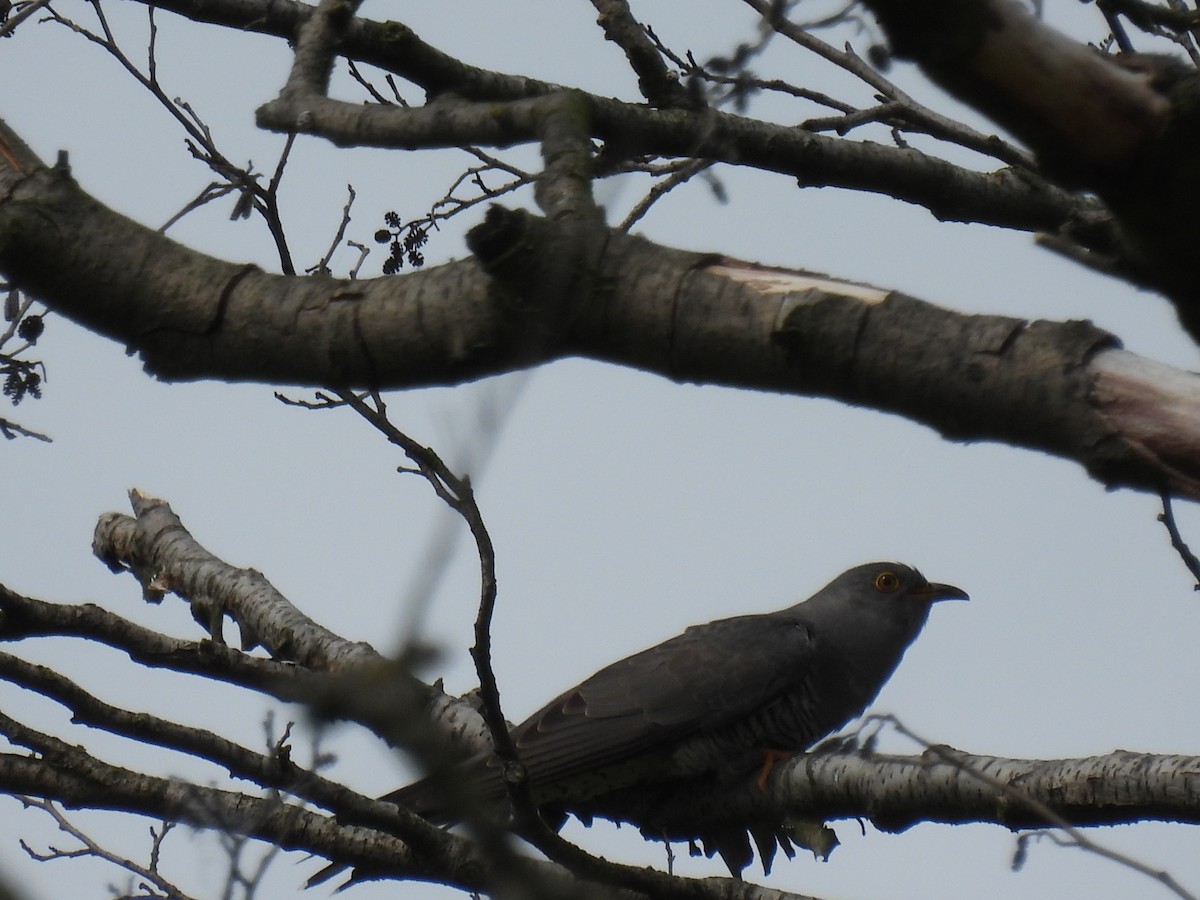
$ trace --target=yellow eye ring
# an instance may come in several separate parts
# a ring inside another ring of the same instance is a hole
[[[900,585],[900,578],[893,572],[889,570],[885,570],[876,575],[873,583],[875,588],[880,591],[886,593],[894,592]]]

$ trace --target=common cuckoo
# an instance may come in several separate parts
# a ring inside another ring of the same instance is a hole
[[[774,762],[810,747],[862,713],[878,693],[924,625],[933,602],[968,598],[960,588],[927,581],[916,569],[897,563],[881,561],[849,569],[804,602],[776,612],[728,618],[690,627],[682,634],[610,665],[553,699],[511,732],[531,799],[555,825],[567,811],[588,816],[609,797],[699,783],[734,784],[755,778],[763,789]],[[445,778],[428,778],[384,796],[433,822],[450,825],[469,812],[461,802],[464,794],[477,814],[481,808],[502,815],[508,806],[502,770],[493,756],[483,754],[464,763],[453,777],[460,803],[448,799]],[[696,836],[738,872],[750,859],[746,827]],[[331,865],[313,880],[323,880],[341,867]]]

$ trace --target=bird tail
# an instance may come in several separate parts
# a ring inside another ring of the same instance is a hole
[[[447,794],[455,788],[446,784],[445,777],[435,777],[426,778],[382,796],[378,800],[393,803],[410,811],[433,824],[441,826],[448,826],[458,823],[460,816],[450,812],[451,806],[447,801]],[[342,863],[331,863],[309,877],[305,886],[310,888],[324,883],[350,868]],[[369,880],[373,877],[372,873],[360,867],[355,867],[348,879],[335,889],[339,892],[360,881]]]
[[[448,811],[446,800],[446,787],[441,779],[425,778],[384,795],[378,799],[393,803],[412,812],[431,823],[444,826],[455,824],[459,818]]]

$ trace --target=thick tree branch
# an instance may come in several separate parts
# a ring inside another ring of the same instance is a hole
[[[336,53],[346,28],[353,19],[362,0],[322,0],[299,31],[296,41],[292,67],[283,90],[284,94],[300,96],[325,93],[332,73]]]
[[[1158,274],[1157,284],[1175,303],[1185,328],[1200,342],[1200,306],[1195,287],[1200,277],[1194,250],[1200,238],[1195,210],[1200,202],[1200,176],[1193,162],[1196,138],[1200,131],[1200,74],[1186,62],[1157,55],[1122,54],[1109,57],[1054,30],[1016,0],[867,0],[866,5],[875,12],[899,55],[915,60],[933,80],[1019,136],[1035,151],[1049,173],[1061,183],[1094,191],[1118,217],[1140,254]]]
[[[1015,829],[1057,825],[1035,809],[1006,794],[1001,785],[1049,809],[1073,826],[1111,825],[1141,821],[1169,821],[1200,824],[1200,757],[1145,754],[1119,751],[1100,756],[1053,760],[1017,760],[953,752],[953,758],[931,751],[917,757],[881,755],[850,748],[799,755],[775,772],[765,793],[751,782],[734,791],[697,785],[693,791],[621,796],[606,809],[602,800],[588,805],[587,812],[635,823],[650,835],[687,834],[709,822],[767,822],[789,817],[818,819],[869,818],[880,830],[900,832],[922,822],[962,823],[987,822]],[[997,786],[980,781],[972,770],[996,780]]]
[[[584,95],[572,92],[555,95],[547,104],[546,113],[538,128],[544,167],[535,186],[535,198],[543,213],[554,221],[573,219],[603,224],[603,215],[592,197],[593,157],[594,152],[589,135],[591,106]]]
[[[408,27],[397,21],[380,22],[356,17],[346,24],[339,51],[346,58],[375,66],[420,86],[432,97],[450,92],[466,98],[514,100],[562,91],[565,86],[521,75],[510,75],[469,65],[425,42]],[[290,0],[151,0],[155,9],[168,10],[191,20],[285,39],[294,45],[303,26],[316,11],[317,6]],[[149,5],[150,0],[134,0]]]
[[[1120,246],[1120,238],[1102,224],[1107,215],[1095,203],[1073,196],[1022,170],[1005,169],[992,173],[974,172],[914,150],[867,142],[855,142],[718,111],[659,110],[591,96],[593,135],[629,155],[640,154],[712,160],[790,175],[806,186],[831,186],[880,193],[924,207],[942,221],[979,221],[1020,230],[1078,232],[1091,242],[1094,225],[1080,231],[1079,222],[1095,222],[1104,233],[1103,246]],[[258,122],[263,128],[321,136],[340,146],[364,146],[407,149],[440,148],[471,143],[502,147],[536,141],[539,124],[547,113],[547,95],[504,103],[445,97],[418,108],[354,104],[317,95],[279,97],[259,109]]]
[[[307,670],[338,673],[338,677],[307,685],[310,691],[300,699],[322,715],[359,721],[386,739],[404,744],[425,759],[440,751],[444,738],[431,732],[425,716],[447,717],[452,732],[480,746],[482,728],[476,711],[467,704],[448,697],[439,688],[422,683],[401,666],[384,661],[369,645],[345,641],[302,614],[256,571],[235,568],[215,557],[193,539],[166,502],[131,491],[136,519],[111,512],[100,517],[93,541],[93,551],[115,571],[130,571],[142,582],[144,594],[157,603],[168,590],[188,602],[195,619],[215,637],[225,614],[234,619],[243,633],[243,647],[265,646],[274,657],[294,661]]]
[[[10,200],[0,204],[0,268],[59,312],[139,350],[149,370],[166,379],[216,378],[281,383],[363,385],[380,388],[452,383],[572,355],[596,358],[682,380],[832,397],[904,415],[960,440],[997,440],[1075,459],[1107,485],[1200,496],[1200,378],[1115,351],[1116,339],[1089,326],[963,315],[892,292],[805,273],[673,250],[636,237],[608,231],[601,255],[561,277],[543,277],[556,260],[575,258],[577,236],[539,218],[496,209],[470,239],[479,258],[400,276],[361,281],[274,276],[197,254],[106,209],[78,189],[62,169],[38,169],[32,156],[28,175],[0,174]]]
[[[898,55],[919,61],[926,72],[940,84],[1018,135],[1052,166],[1056,174],[1076,184],[1093,184],[1096,179],[1125,168],[1136,154],[1160,132],[1171,105],[1148,81],[1125,69],[1087,45],[1059,33],[1019,3],[1008,0],[925,0],[917,4],[892,0],[867,0],[866,5],[876,13]]]
[[[191,537],[166,502],[131,489],[130,498],[136,518],[110,512],[99,518],[93,538],[93,552],[114,572],[130,571],[141,583],[145,600],[158,604],[169,591],[188,601],[193,618],[219,643],[223,643],[222,622],[226,615],[233,619],[241,630],[241,646],[245,651],[262,645],[274,659],[295,661],[311,669],[332,671],[379,662],[379,657],[368,644],[347,642],[301,613],[257,571],[232,567],[208,553]]]

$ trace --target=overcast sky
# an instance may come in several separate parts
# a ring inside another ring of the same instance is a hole
[[[496,668],[507,716],[518,720],[601,665],[670,636],[693,622],[790,605],[854,563],[895,558],[970,591],[972,603],[940,606],[875,705],[929,738],[975,753],[1046,758],[1125,750],[1195,754],[1200,732],[1188,686],[1200,683],[1200,600],[1156,519],[1157,500],[1127,491],[1107,493],[1074,463],[992,444],[958,445],[900,418],[820,400],[670,383],[655,376],[576,359],[472,386],[391,394],[393,421],[449,458],[478,469],[480,413],[512,407],[477,491],[496,546],[500,592],[494,632]],[[231,564],[258,568],[303,611],[349,638],[368,640],[384,653],[400,643],[419,563],[444,514],[423,481],[395,474],[399,456],[350,412],[307,413],[277,403],[271,386],[156,383],[118,346],[51,316],[40,350],[49,370],[44,399],[2,412],[55,439],[3,443],[0,582],[43,600],[98,603],[159,630],[199,638],[182,602],[145,607],[133,578],[113,576],[89,552],[97,515],[127,508],[131,486],[169,500],[195,538]],[[1039,251],[1027,235],[936,222],[925,210],[837,189],[797,190],[788,178],[719,168],[727,205],[699,180],[659,204],[638,228],[662,244],[819,271],[897,289],[956,309],[1059,320],[1086,317],[1118,335],[1131,350],[1192,370],[1198,358],[1163,301]],[[48,161],[65,148],[82,188],[141,223],[157,228],[213,179],[188,156],[179,126],[103,52],[57,25],[28,23],[0,45],[0,114]],[[831,861],[780,861],[766,884],[832,898],[1166,896],[1160,887],[1094,856],[1038,844],[1020,874],[1009,871],[1014,837],[996,826],[920,826],[897,836],[843,821]],[[637,88],[618,48],[603,41],[588,3],[446,1],[365,4],[363,15],[402,19],[430,42],[469,61],[633,99]],[[297,265],[318,261],[336,229],[349,183],[359,192],[349,237],[367,242],[389,208],[411,219],[440,196],[468,157],[336,150],[311,138],[295,146],[281,198]],[[289,59],[285,42],[196,25],[159,13],[159,78],[206,119],[226,156],[271,171],[283,139],[254,129],[252,112],[280,87]],[[267,703],[237,691],[138,667],[112,651],[61,640],[3,648],[60,668],[109,702],[172,716],[258,747]],[[30,863],[16,842],[68,844],[44,815],[0,796],[0,869],[35,898],[101,898],[121,875],[91,862]],[[427,619],[449,691],[473,686],[468,650],[478,593],[476,561],[464,540]],[[754,34],[754,16],[741,5],[662,0],[634,6],[665,41],[702,59]],[[119,763],[214,782],[216,770],[71,727],[60,709],[0,684],[0,708]],[[229,223],[229,199],[190,215],[170,234],[200,251],[279,270],[260,221]],[[1094,838],[1200,889],[1196,830],[1180,825],[1095,830]],[[335,774],[368,794],[395,788],[411,774],[382,744],[346,726],[325,738],[343,758]],[[217,896],[220,851],[211,836],[175,836],[168,871],[196,896]],[[624,828],[569,832],[590,848],[625,860],[663,863],[663,852]],[[78,815],[77,820],[133,858],[146,858],[148,821]],[[135,61],[145,58],[145,12],[137,3],[109,3],[108,12]],[[809,60],[781,46],[761,62],[762,73],[809,84],[824,78]],[[466,254],[460,235],[480,211],[432,236],[429,264]],[[289,896],[315,867],[289,858],[277,864],[269,896]],[[633,178],[597,189],[617,222],[645,187]],[[903,65],[890,74],[929,105],[955,109]],[[431,896],[428,886],[356,887],[350,898]],[[1095,15],[1072,0],[1045,0],[1049,17]],[[1185,534],[1200,545],[1200,516],[1187,504],[1177,511]],[[719,862],[682,860],[680,872],[721,874]],[[92,24],[85,3],[55,7]],[[332,263],[343,274],[356,258],[343,249]],[[384,255],[375,252],[362,275],[377,275]]]

